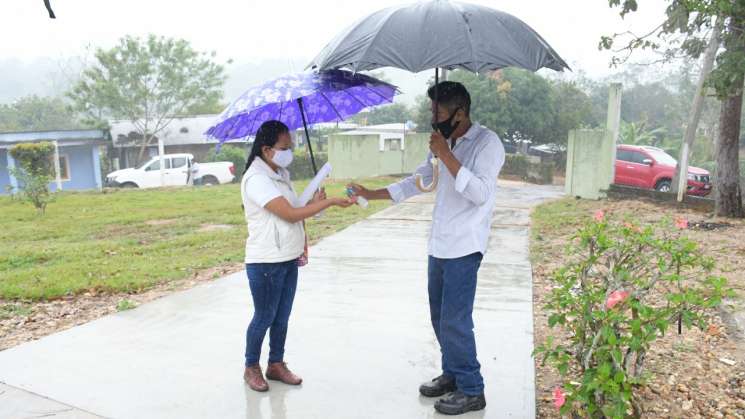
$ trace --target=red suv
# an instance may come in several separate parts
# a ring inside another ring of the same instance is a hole
[[[671,156],[661,149],[655,147],[643,146],[621,145],[617,147],[617,157],[615,165],[615,176],[614,183],[648,189],[654,189],[664,192],[671,192],[671,186],[677,163],[676,159]],[[704,169],[693,167],[688,167],[688,195],[706,196],[711,192],[710,173]]]

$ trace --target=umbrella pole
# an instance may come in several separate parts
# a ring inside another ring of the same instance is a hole
[[[422,192],[426,193],[434,191],[437,186],[439,179],[439,170],[438,166],[439,162],[437,156],[433,156],[431,160],[433,174],[432,183],[428,186],[423,184],[422,176],[416,174],[416,187]],[[438,90],[439,80],[439,67],[435,67],[435,82],[434,97],[435,111],[434,118],[436,123],[438,122],[439,110],[439,94]]]
[[[297,100],[302,119],[307,144],[310,155],[312,167],[314,174],[317,174],[317,169],[314,157],[308,130],[305,112],[304,113],[304,108],[302,98],[298,98]]]

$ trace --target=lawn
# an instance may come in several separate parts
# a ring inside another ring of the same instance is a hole
[[[5,197],[0,198],[0,213],[3,221],[0,231],[0,300],[46,300],[89,292],[103,293],[140,292],[158,284],[186,278],[201,270],[227,264],[239,264],[243,259],[246,230],[242,212],[238,185],[231,184],[214,187],[177,188],[148,190],[106,190],[102,192],[79,193],[61,192],[49,206],[45,215],[39,216],[30,205]],[[372,202],[366,210],[356,206],[344,210],[337,208],[328,209],[322,218],[309,220],[307,224],[310,238],[314,242],[386,207],[388,202]],[[329,196],[342,196],[346,182],[334,182],[325,186]],[[377,178],[362,181],[371,187],[382,187],[391,182],[390,178]],[[303,190],[308,181],[295,182],[299,192]]]

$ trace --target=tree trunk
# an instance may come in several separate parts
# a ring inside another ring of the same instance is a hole
[[[143,136],[143,141],[140,147],[140,148],[136,165],[137,166],[141,165],[144,161],[143,160],[144,155],[146,150],[149,145],[151,138],[146,134],[144,135]]]
[[[742,89],[743,79],[742,74],[736,86],[740,86],[737,92],[722,100],[719,128],[719,140],[717,150],[717,170],[715,199],[716,197],[716,214],[720,216],[739,218],[745,218],[745,212],[743,212],[742,193],[739,180],[739,140],[743,95]]]

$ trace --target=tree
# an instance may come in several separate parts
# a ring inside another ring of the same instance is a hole
[[[101,122],[103,117],[127,118],[133,121],[139,135],[140,150],[138,159],[140,163],[148,146],[155,141],[157,134],[167,127],[175,117],[204,106],[214,108],[222,96],[222,88],[225,81],[224,67],[213,62],[216,54],[195,51],[187,41],[167,38],[150,35],[146,40],[129,36],[122,38],[117,46],[109,50],[97,49],[95,53],[96,63],[84,71],[80,80],[68,94],[74,103],[75,109],[84,114],[88,123]]]
[[[569,130],[585,126],[592,126],[597,124],[592,108],[592,102],[589,96],[573,82],[551,81],[528,71],[509,68],[484,76],[458,70],[450,73],[449,80],[461,82],[465,85],[472,98],[471,119],[493,130],[505,140],[526,139],[538,144],[547,143],[565,144],[567,140]],[[431,118],[430,102],[426,96],[422,96],[417,100],[416,121],[420,127],[429,127]]]
[[[52,178],[52,163],[54,156],[54,145],[49,142],[42,142],[40,143],[23,143],[13,146],[9,151],[10,155],[18,162],[18,167],[11,169],[11,174],[18,179],[23,198],[34,205],[38,212],[43,215],[48,204],[52,198],[49,188],[49,183]]]
[[[665,19],[657,28],[645,35],[623,34],[601,37],[600,49],[612,49],[615,42],[622,38],[626,44],[614,51],[626,55],[613,58],[613,64],[623,63],[635,50],[646,49],[661,52],[663,62],[683,56],[698,58],[704,53],[707,45],[707,36],[714,26],[717,19],[723,19],[722,37],[724,50],[717,55],[716,66],[707,79],[706,86],[713,87],[721,104],[717,156],[717,172],[715,194],[717,215],[744,218],[741,186],[739,180],[739,153],[738,146],[741,128],[743,89],[745,81],[745,2],[738,0],[670,0]],[[638,0],[608,0],[610,7],[620,7],[622,17],[638,10]]]
[[[63,99],[55,97],[42,97],[31,95],[22,98],[11,104],[0,105],[0,131],[27,131],[72,129],[77,127],[77,115],[70,108]]]

